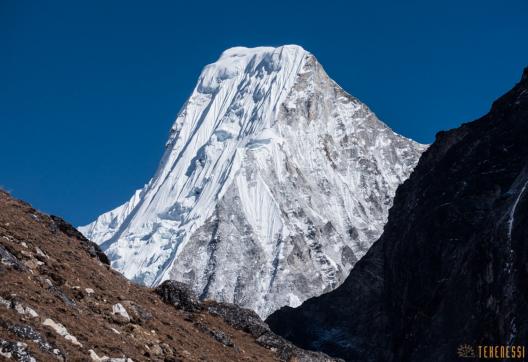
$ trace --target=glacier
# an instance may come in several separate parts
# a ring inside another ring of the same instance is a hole
[[[187,283],[203,298],[229,302],[254,310],[263,318],[282,306],[298,306],[305,300],[336,288],[342,283],[353,266],[381,234],[397,187],[409,176],[426,146],[397,134],[379,120],[367,106],[347,93],[330,78],[313,55],[299,46],[288,45],[280,47],[234,48],[226,50],[217,61],[204,68],[190,97],[181,109],[171,130],[159,167],[151,180],[124,204],[100,216],[93,223],[77,228],[87,237],[100,245],[110,259],[113,267],[130,279],[154,287],[168,278]]]

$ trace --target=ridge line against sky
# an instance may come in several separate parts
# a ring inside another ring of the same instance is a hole
[[[6,0],[0,3],[0,118],[2,128],[0,185],[44,211],[60,215],[77,225],[86,224],[103,212],[123,203],[133,191],[146,183],[156,169],[170,128],[205,65],[215,61],[225,49],[235,46],[252,46],[298,44],[316,56],[329,75],[349,93],[368,105],[380,119],[400,134],[423,143],[433,142],[436,131],[452,128],[485,114],[491,102],[515,83],[528,62],[528,1],[508,0],[498,4],[492,1],[392,2],[314,2],[274,1],[250,4],[240,1],[184,3],[161,1],[149,7],[138,1],[98,1],[82,4],[60,1],[48,2]]]

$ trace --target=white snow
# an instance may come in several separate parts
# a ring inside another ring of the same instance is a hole
[[[86,236],[100,245],[110,258],[113,267],[130,279],[149,285],[156,285],[169,278],[189,283],[200,296],[236,303],[254,309],[263,317],[284,305],[301,303],[307,298],[336,287],[342,282],[357,259],[363,256],[372,242],[381,234],[396,187],[409,175],[425,147],[396,134],[385,125],[363,104],[345,92],[329,78],[313,56],[299,46],[289,45],[276,48],[268,47],[250,48],[238,47],[226,50],[217,61],[204,68],[190,97],[180,112],[171,130],[164,154],[154,177],[125,204],[100,216],[92,223],[78,229]]]
[[[528,185],[528,180],[526,180],[520,191],[513,204],[509,215],[508,226],[508,238],[511,240],[512,229],[514,224],[515,217],[515,213],[519,202],[526,189]]]

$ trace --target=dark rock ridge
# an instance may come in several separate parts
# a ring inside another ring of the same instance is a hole
[[[398,190],[382,236],[356,265],[343,285],[333,292],[307,301],[297,309],[283,308],[266,319],[272,330],[304,348],[319,350],[352,361],[443,361],[458,360],[457,349],[466,344],[478,353],[478,345],[525,345],[528,338],[528,73],[526,69],[521,80],[511,91],[495,101],[488,115],[453,130],[438,133],[435,142],[423,155],[412,175]]]
[[[179,309],[181,309],[189,312],[193,312],[201,310],[201,306],[199,301],[197,297],[188,285],[180,282],[168,280],[164,282],[154,290],[161,298],[165,303],[170,304]]]
[[[211,329],[192,313],[205,310],[213,316],[220,317],[227,324],[236,329],[247,333],[254,337],[258,344],[271,350],[277,352],[278,356],[281,361],[298,361],[323,362],[338,361],[338,359],[331,358],[322,353],[302,350],[283,338],[272,332],[269,328],[254,311],[237,306],[233,304],[211,301],[199,302],[198,298],[192,290],[185,284],[180,282],[168,280],[164,282],[154,290],[164,302],[173,306],[178,309],[188,312],[187,319],[192,322],[200,330],[208,334],[227,347],[233,347],[234,345],[231,339],[226,334],[219,330]]]
[[[54,215],[50,215],[50,217],[53,222],[52,226],[52,230],[58,230],[69,236],[81,241],[83,247],[88,250],[91,256],[96,257],[104,264],[110,265],[110,261],[104,252],[100,248],[97,244],[89,240],[81,233],[70,224],[61,218]]]

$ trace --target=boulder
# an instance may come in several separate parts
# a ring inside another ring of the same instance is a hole
[[[155,291],[165,303],[170,304],[179,309],[190,312],[196,312],[202,310],[201,305],[195,293],[191,290],[189,286],[180,282],[169,280],[164,282],[155,289]]]
[[[233,304],[216,302],[209,302],[208,311],[213,315],[219,316],[228,324],[237,329],[250,333],[253,337],[257,338],[270,329],[254,311],[239,307]]]

